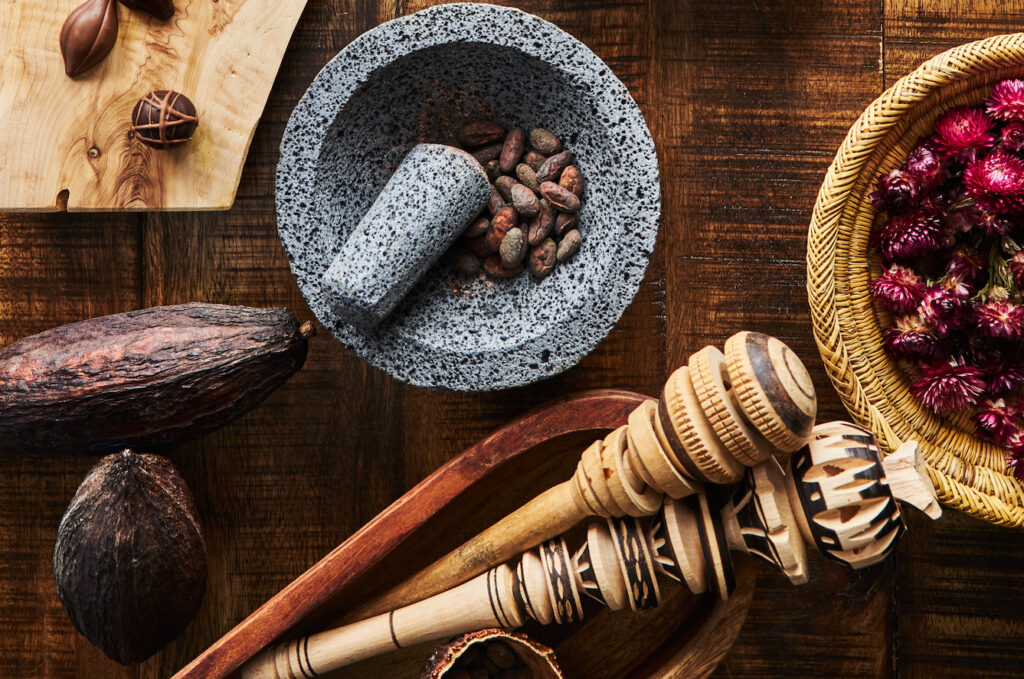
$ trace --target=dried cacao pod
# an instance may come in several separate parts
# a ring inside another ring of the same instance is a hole
[[[161,20],[169,20],[175,12],[173,0],[120,0],[121,3],[127,7],[150,14]]]
[[[123,664],[140,663],[175,638],[197,612],[205,591],[207,567],[206,550],[192,495],[180,474],[166,459],[153,455],[140,455],[127,450],[103,458],[86,476],[60,522],[53,560],[58,595],[77,630],[110,657]]]
[[[14,343],[0,351],[0,448],[17,451],[66,452],[72,451],[104,453],[127,448],[152,450],[202,435],[251,410],[305,363],[308,336],[313,335],[313,325],[300,326],[288,310],[202,304],[155,308],[94,319],[56,328]]]
[[[70,77],[75,77],[87,71],[102,61],[109,53],[115,44],[118,31],[118,20],[115,0],[88,0],[74,9],[63,24],[60,36],[60,46],[65,65],[66,74]]]

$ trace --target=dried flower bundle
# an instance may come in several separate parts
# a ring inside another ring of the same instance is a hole
[[[970,412],[979,436],[1007,449],[1010,470],[1024,482],[1024,259],[1024,126],[1024,80],[1005,80],[994,85],[982,106],[950,108],[936,120],[932,135],[920,139],[901,166],[879,177],[869,197],[878,212],[871,242],[884,267],[869,287],[879,305],[893,314],[893,326],[883,329],[884,347],[912,372],[912,393],[929,409],[940,415]]]

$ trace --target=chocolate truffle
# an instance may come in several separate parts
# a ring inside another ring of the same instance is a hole
[[[147,94],[133,108],[131,130],[137,139],[148,146],[162,150],[169,149],[186,142],[192,137],[198,124],[197,112],[195,106],[185,95],[170,90],[159,90]]]

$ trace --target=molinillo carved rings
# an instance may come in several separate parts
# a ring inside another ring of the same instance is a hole
[[[242,669],[243,679],[298,679],[312,677],[377,654],[442,637],[483,628],[520,626],[531,618],[544,624],[577,622],[583,618],[582,596],[587,596],[614,610],[643,610],[661,603],[660,575],[687,584],[696,594],[708,586],[724,599],[735,585],[730,549],[753,554],[777,566],[796,584],[807,581],[806,543],[854,569],[874,564],[893,551],[904,527],[897,498],[915,505],[932,515],[938,504],[916,444],[904,446],[883,462],[871,434],[858,426],[837,421],[816,427],[812,441],[790,459],[788,478],[774,458],[746,471],[740,484],[729,490],[721,507],[701,489],[684,501],[665,499],[655,518],[613,517],[589,525],[585,544],[572,554],[563,535],[521,555],[517,565],[502,564],[459,586],[412,605],[348,625],[264,650]],[[610,446],[620,446],[621,429],[612,434]],[[907,496],[893,494],[896,488],[908,490]]]
[[[745,463],[770,456],[771,452],[792,452],[808,440],[817,410],[813,388],[805,367],[784,343],[765,334],[744,332],[729,339],[726,354],[713,347],[704,348],[669,377],[660,400],[646,401],[629,416],[627,425],[585,448],[573,478],[549,490],[376,601],[357,610],[355,614],[368,615],[395,608],[445,590],[564,531],[588,517],[650,516],[658,510],[664,496],[679,500],[693,495],[703,483],[736,483],[743,478]],[[715,559],[719,536],[715,536],[709,556]]]

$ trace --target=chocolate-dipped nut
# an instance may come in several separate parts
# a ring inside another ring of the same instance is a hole
[[[159,19],[165,21],[170,19],[173,15],[175,10],[173,0],[120,0],[121,3],[127,7],[150,14]]]
[[[816,397],[813,384],[805,367],[793,351],[778,339],[757,332],[740,332],[726,341],[725,352],[728,373],[737,399],[746,417],[771,443],[784,452],[794,452],[808,442],[816,415]]]
[[[63,25],[60,35],[60,47],[65,66],[66,74],[70,77],[75,77],[87,71],[102,61],[108,54],[115,44],[118,31],[116,0],[87,0],[70,14]]]
[[[165,150],[189,141],[197,128],[198,122],[197,113],[194,104],[184,95],[170,90],[158,90],[148,94],[140,100],[133,109],[131,130],[139,141],[153,148]]]

